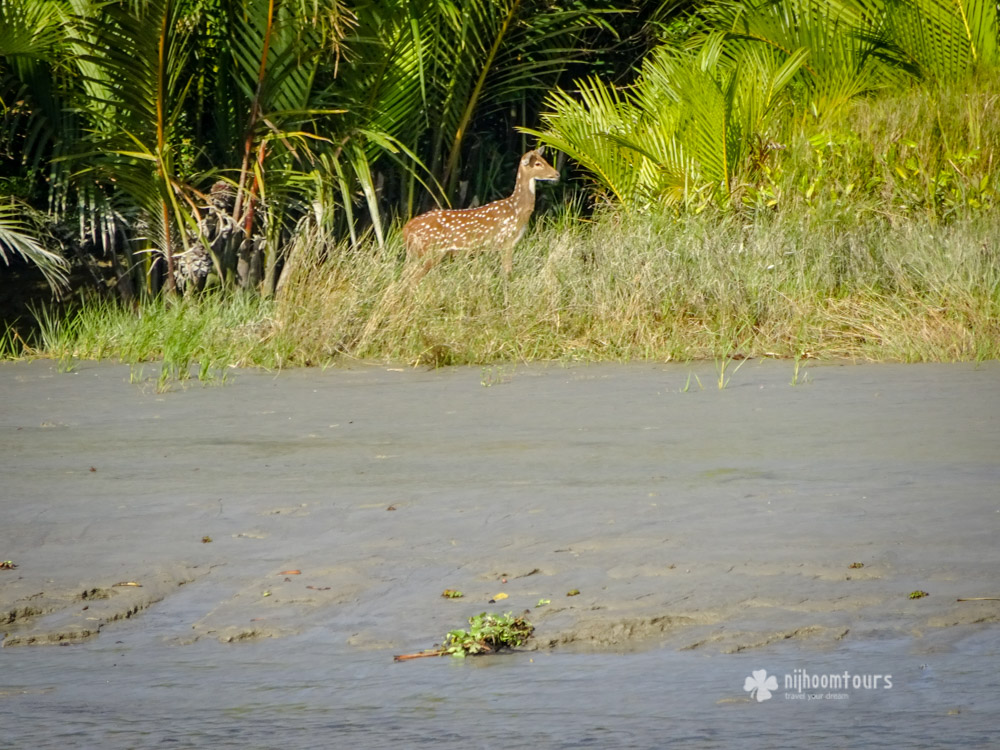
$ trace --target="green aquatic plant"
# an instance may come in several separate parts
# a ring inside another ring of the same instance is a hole
[[[530,637],[535,627],[521,616],[514,617],[511,612],[503,615],[488,614],[484,612],[469,618],[469,630],[450,630],[441,647],[414,653],[394,656],[394,661],[404,661],[421,658],[448,655],[458,658],[471,654],[493,653],[504,648],[513,648],[519,646]]]
[[[727,355],[716,361],[716,370],[718,374],[717,385],[719,390],[724,390],[729,383],[733,375],[746,363],[747,359],[742,359],[727,375],[727,371],[736,359],[736,358]]]
[[[792,378],[790,381],[790,385],[795,386],[810,382],[808,375],[802,364],[802,356],[797,354],[794,360],[794,369]]]
[[[692,376],[697,383],[699,390],[704,390],[699,377],[694,372],[689,372],[687,378],[685,385],[678,391],[682,393],[686,393],[690,391]]]
[[[504,615],[493,615],[484,612],[469,618],[469,630],[452,630],[447,634],[443,652],[462,659],[465,655],[496,652],[504,648],[513,648],[522,644],[534,632],[534,627],[521,616],[514,617],[511,612]]]

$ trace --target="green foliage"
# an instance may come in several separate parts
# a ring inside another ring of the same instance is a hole
[[[0,360],[17,359],[23,355],[25,348],[25,343],[16,330],[10,323],[2,323],[3,330],[0,334]]]
[[[109,259],[114,283],[124,298],[154,295],[161,287],[195,291],[212,284],[274,292],[291,238],[307,224],[358,243],[369,228],[380,245],[386,241],[392,216],[427,202],[418,191],[425,184],[439,201],[466,196],[460,181],[473,177],[472,195],[487,196],[491,177],[509,186],[509,166],[525,144],[511,140],[511,123],[533,117],[544,92],[581,56],[594,31],[614,35],[602,3],[582,2],[562,10],[543,0],[437,0],[421,4],[406,0],[276,0],[264,3],[245,0],[152,0],[145,2],[78,0],[0,0],[0,191],[13,192],[74,232],[83,251]]]
[[[916,3],[902,0],[871,0],[871,8],[884,13],[888,34],[900,62],[906,65],[919,76],[939,84],[954,83],[979,70],[996,67],[1000,60],[997,3],[992,0],[920,0]]]
[[[9,265],[9,254],[17,255],[36,265],[52,288],[57,290],[66,285],[68,263],[59,255],[45,247],[39,239],[39,221],[31,221],[39,218],[36,213],[19,201],[9,200],[0,203],[0,260]]]
[[[358,28],[344,41],[358,58],[338,83],[352,117],[408,146],[406,153],[416,155],[428,171],[404,173],[398,183],[392,174],[387,189],[399,195],[405,214],[427,205],[416,185],[418,178],[437,202],[448,203],[464,197],[459,181],[472,177],[474,185],[465,201],[475,194],[481,202],[493,196],[493,181],[503,179],[503,190],[509,189],[509,166],[525,149],[525,142],[512,139],[513,125],[533,117],[543,94],[558,80],[566,68],[586,55],[585,45],[595,31],[611,29],[603,2],[582,2],[563,8],[544,0],[440,0],[418,3],[397,1],[365,4],[365,13],[358,9]]]
[[[543,116],[545,130],[528,130],[545,142],[571,155],[585,167],[612,199],[627,207],[644,208],[654,204],[679,206],[697,212],[711,203],[727,202],[735,186],[749,178],[763,159],[775,129],[775,119],[787,101],[784,92],[807,57],[802,49],[786,56],[765,47],[751,47],[735,63],[727,54],[725,35],[716,32],[706,35],[698,48],[691,51],[662,46],[645,59],[639,80],[627,91],[621,92],[595,78],[579,83],[580,97],[556,90],[547,101],[552,111]]]
[[[938,222],[956,221],[999,206],[993,165],[1000,156],[1000,103],[994,93],[1000,81],[1000,71],[979,74],[962,87],[944,90],[920,87],[857,102],[841,116],[828,121],[827,127],[795,136],[773,169],[766,169],[757,184],[746,188],[741,196],[745,208],[757,211],[781,208],[816,213],[833,213],[853,204],[861,215],[889,216],[895,222],[922,215]]]
[[[795,66],[788,104],[797,113],[806,113],[821,120],[840,111],[851,101],[888,85],[900,85],[903,80],[895,65],[887,63],[883,54],[887,43],[884,31],[885,21],[876,13],[867,13],[851,0],[836,0],[820,3],[809,0],[784,0],[780,2],[714,3],[708,12],[710,28],[725,35],[724,54],[734,65],[743,65],[749,56],[765,54],[786,61],[802,56],[801,64]],[[702,41],[695,35],[688,44],[698,44]]]
[[[514,648],[521,645],[534,632],[534,627],[521,616],[515,617],[510,612],[503,615],[488,614],[484,612],[469,618],[470,626],[468,630],[452,630],[445,637],[444,652],[458,658],[463,658],[468,655],[496,652],[505,648]]]
[[[138,220],[147,228],[146,243],[139,252],[157,252],[166,262],[165,284],[172,290],[174,283],[174,257],[188,242],[188,230],[196,221],[184,201],[190,201],[190,190],[179,170],[178,148],[180,144],[178,130],[190,81],[185,71],[191,37],[180,25],[182,5],[173,0],[153,0],[132,8],[116,3],[102,8],[100,14],[80,19],[68,42],[81,50],[77,57],[82,82],[90,95],[80,103],[91,127],[83,142],[87,154],[78,158],[84,175],[107,188],[101,197],[123,199],[138,212]]]
[[[975,76],[995,82],[998,58],[996,3],[975,0],[910,2],[781,0],[776,2],[714,2],[705,7],[702,22],[679,44],[675,39],[664,43],[645,58],[639,78],[625,90],[593,77],[578,81],[574,92],[558,89],[549,96],[541,130],[525,130],[577,160],[611,202],[633,209],[665,204],[698,213],[708,205],[739,205],[744,194],[765,194],[788,161],[777,154],[790,143],[807,141],[815,145],[830,142],[853,158],[868,149],[865,141],[835,130],[855,105],[882,91],[904,97],[908,85],[917,80],[929,80],[928,97],[942,96],[941,82],[976,89]],[[951,170],[938,168],[921,199],[924,206],[943,214],[940,205],[962,199],[967,207],[983,203],[981,196],[989,190],[988,174],[971,186],[962,164],[979,161],[980,153],[957,140],[946,143]],[[923,166],[904,155],[889,168],[910,182]],[[814,179],[822,181],[825,166],[820,162]]]
[[[141,363],[159,361],[159,365],[152,368],[160,388],[195,377],[204,382],[219,377],[233,366],[259,366],[271,369],[281,368],[286,362],[291,343],[272,327],[273,303],[248,293],[216,294],[177,300],[158,298],[143,303],[139,317],[130,306],[113,299],[95,300],[66,308],[42,307],[35,314],[40,326],[37,350],[64,363],[80,359],[115,359],[135,365],[133,376],[142,379]]]

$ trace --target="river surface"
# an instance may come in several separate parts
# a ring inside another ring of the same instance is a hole
[[[129,748],[921,748],[1000,747],[1000,368],[999,364],[811,366],[797,378],[790,363],[745,363],[720,391],[711,365],[479,368],[232,373],[218,386],[191,385],[165,393],[120,365],[81,363],[68,373],[47,362],[0,364],[0,558],[18,565],[0,574],[0,749]],[[394,655],[428,648],[482,610],[527,611],[537,630],[529,649],[486,657],[393,662]],[[441,599],[444,588],[461,588],[464,599]]]
[[[3,748],[243,748],[621,748],[891,748],[996,747],[1000,696],[1000,656],[996,629],[974,631],[940,649],[898,640],[849,644],[834,651],[817,651],[794,643],[726,655],[658,649],[626,654],[537,652],[464,660],[441,658],[394,663],[389,652],[355,651],[333,642],[323,629],[272,643],[167,645],[158,638],[155,612],[145,624],[128,624],[98,641],[68,648],[12,649],[2,655],[3,686],[0,690],[0,722]],[[765,702],[747,698],[744,681],[761,668],[776,676],[843,674],[892,676],[890,689],[778,689]]]

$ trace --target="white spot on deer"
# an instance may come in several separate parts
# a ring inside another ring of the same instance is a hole
[[[423,266],[414,277],[416,281],[433,267],[444,253],[490,249],[504,253],[503,264],[505,273],[510,273],[513,248],[525,233],[535,202],[535,180],[558,180],[559,174],[541,155],[540,151],[529,151],[520,160],[514,190],[508,197],[477,208],[434,210],[411,219],[403,228],[403,235],[410,260],[424,260]]]

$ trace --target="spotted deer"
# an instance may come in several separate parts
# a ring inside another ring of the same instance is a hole
[[[520,160],[514,190],[509,197],[475,208],[431,211],[411,219],[402,230],[408,258],[412,261],[422,261],[422,266],[417,270],[415,280],[419,279],[436,265],[446,253],[490,249],[503,252],[503,272],[508,275],[512,268],[513,248],[523,235],[535,206],[535,180],[558,180],[560,174],[542,156],[540,150],[528,151]]]

